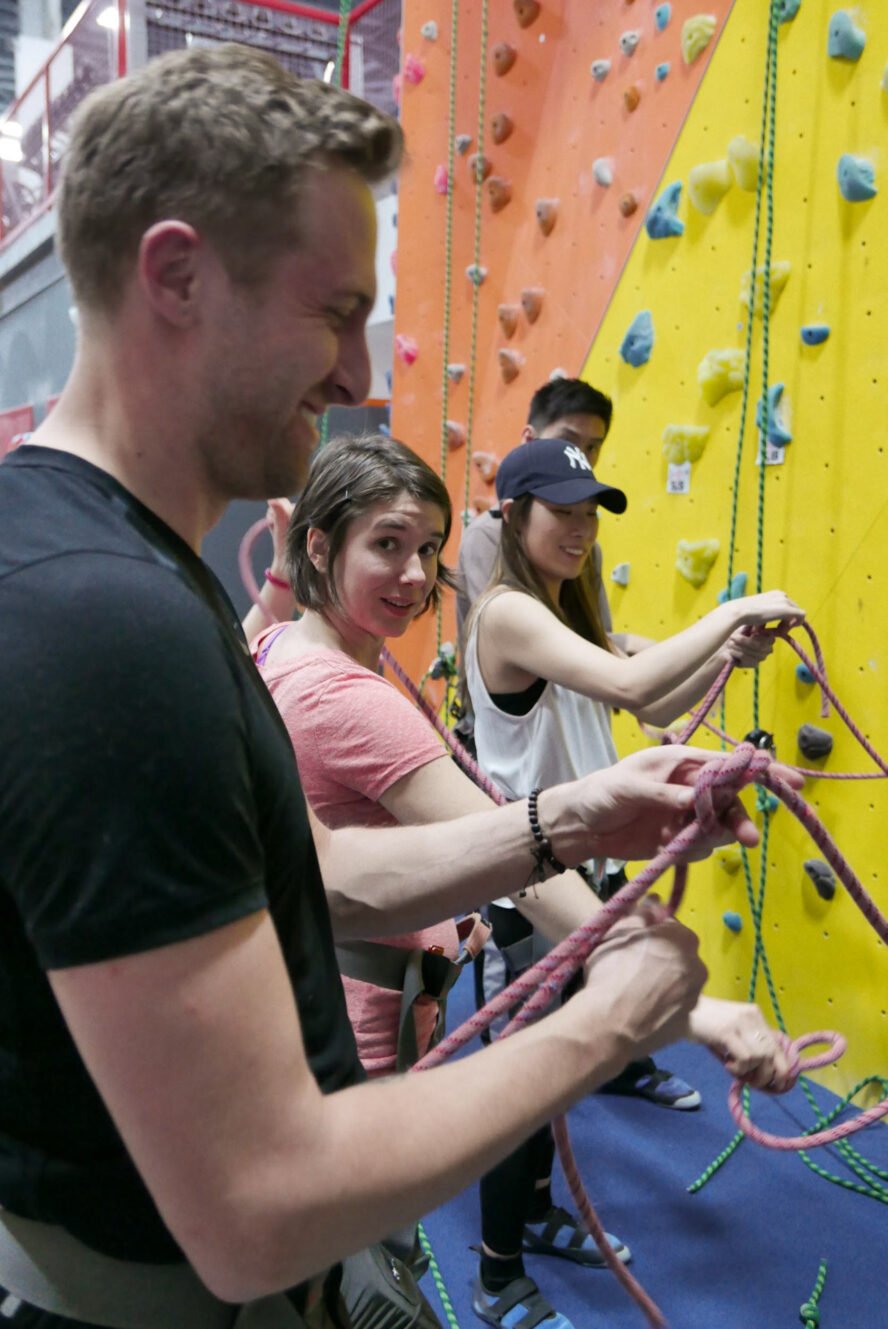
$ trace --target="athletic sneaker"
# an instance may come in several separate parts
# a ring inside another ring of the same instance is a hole
[[[642,1097],[662,1106],[679,1110],[692,1110],[698,1108],[702,1101],[700,1093],[675,1074],[663,1068],[658,1068],[650,1058],[631,1063],[622,1073],[601,1087],[599,1092]]]

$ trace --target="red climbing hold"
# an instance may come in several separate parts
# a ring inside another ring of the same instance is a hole
[[[541,7],[537,0],[513,0],[513,6],[518,24],[523,29],[532,25],[539,15]]]
[[[537,199],[535,206],[535,212],[538,225],[543,235],[548,236],[553,230],[557,218],[558,204],[558,199]]]
[[[506,337],[511,338],[516,330],[518,323],[519,310],[516,305],[508,304],[500,304],[498,308],[497,312],[500,325]]]
[[[537,320],[541,311],[544,293],[543,288],[525,288],[521,293],[521,304],[528,322],[533,325]]]
[[[487,181],[486,186],[492,211],[497,214],[510,202],[512,195],[512,188],[510,183],[501,177],[491,176]]]
[[[492,55],[495,74],[501,77],[508,73],[516,62],[517,52],[508,42],[499,42],[493,49]]]
[[[491,136],[495,144],[499,145],[505,142],[513,132],[514,126],[513,121],[505,112],[501,112],[493,116],[491,123]]]
[[[395,352],[398,357],[405,365],[409,366],[413,364],[417,358],[418,354],[418,347],[416,341],[411,337],[401,334],[397,334],[395,338]]]

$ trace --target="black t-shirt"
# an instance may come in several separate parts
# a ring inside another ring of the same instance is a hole
[[[233,607],[216,579],[180,538],[108,475],[80,459],[40,447],[23,446],[0,467],[0,1204],[21,1215],[63,1225],[88,1244],[120,1258],[162,1262],[181,1258],[76,1051],[49,987],[46,971],[139,952],[199,935],[266,907],[272,912],[295,993],[310,1066],[325,1093],[362,1078],[333,951],[329,917],[289,738],[246,650]]]

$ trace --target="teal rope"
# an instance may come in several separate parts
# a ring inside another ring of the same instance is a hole
[[[469,508],[474,416],[474,397],[477,354],[477,332],[479,308],[483,186],[483,165],[481,159],[483,155],[484,144],[488,42],[488,0],[481,0],[481,15],[478,125],[476,148],[478,159],[475,184],[474,251],[473,263],[476,276],[473,282],[467,418],[466,431],[467,436],[466,451],[464,497],[464,521]]]
[[[418,1232],[421,1247],[429,1262],[429,1268],[441,1306],[448,1324],[454,1329],[459,1329],[458,1321],[436,1259],[423,1225],[419,1223]]]

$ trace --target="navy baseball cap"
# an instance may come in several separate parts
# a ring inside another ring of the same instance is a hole
[[[496,476],[496,491],[499,501],[516,498],[526,494],[557,504],[573,504],[592,499],[611,513],[621,514],[627,509],[627,498],[624,491],[597,481],[584,451],[577,445],[564,438],[531,438],[509,452],[499,466]]]

